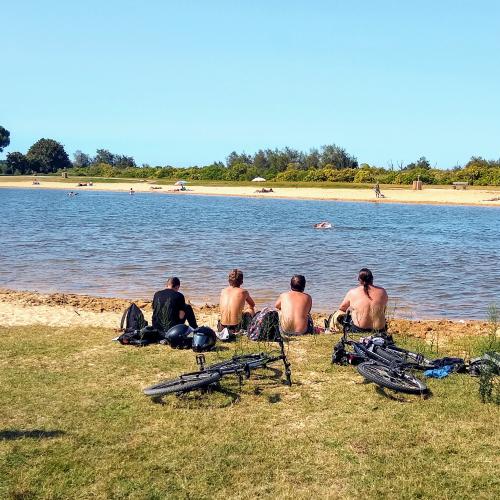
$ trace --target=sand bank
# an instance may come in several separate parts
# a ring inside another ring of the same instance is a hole
[[[0,187],[9,188],[52,189],[59,189],[67,191],[106,191],[129,192],[131,188],[136,192],[149,192],[156,195],[167,194],[174,196],[204,195],[237,196],[263,198],[307,199],[345,201],[357,201],[381,203],[443,204],[452,205],[469,205],[500,206],[500,190],[494,188],[490,189],[479,189],[457,190],[450,188],[438,188],[426,187],[421,191],[414,191],[410,188],[392,187],[382,189],[385,198],[376,199],[373,189],[302,187],[298,188],[286,187],[273,188],[274,193],[255,193],[262,186],[258,185],[254,186],[200,186],[193,183],[189,185],[189,191],[174,191],[175,187],[171,185],[158,185],[147,182],[98,182],[91,186],[78,187],[76,182],[62,182],[47,180],[41,177],[39,185],[33,185],[31,180],[20,180],[14,177],[0,177]]]
[[[41,325],[64,327],[98,327],[118,330],[124,309],[130,304],[129,300],[60,293],[50,294],[0,289],[0,325],[5,327],[14,326]],[[440,343],[451,338],[470,336],[482,336],[491,332],[491,325],[484,321],[465,321],[433,320],[413,321],[401,319],[391,319],[389,329],[392,334],[416,337],[435,343],[438,338]],[[203,306],[194,308],[198,323],[215,328],[218,320],[218,305],[207,304]],[[146,319],[150,322],[152,309],[151,302],[141,299],[134,301],[144,311]],[[317,326],[323,326],[326,314],[316,313],[312,315]]]

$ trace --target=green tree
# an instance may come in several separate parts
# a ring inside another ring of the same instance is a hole
[[[227,167],[232,167],[233,165],[240,164],[252,164],[252,157],[244,153],[240,154],[239,154],[234,151],[229,154],[229,155],[226,160],[226,163]]]
[[[56,172],[57,170],[71,167],[71,163],[67,154],[62,145],[55,140],[42,138],[30,147],[26,156],[31,164],[32,169],[38,172],[47,173]]]
[[[429,162],[424,155],[417,160],[417,162],[413,162],[407,165],[406,166],[403,170],[411,170],[416,168],[426,170],[430,170],[431,166]]]
[[[6,162],[7,170],[5,173],[18,175],[30,173],[31,169],[30,163],[26,157],[26,156],[19,152],[12,152],[7,154]]]
[[[261,174],[265,174],[266,172],[269,168],[269,162],[265,151],[261,150],[260,150],[254,155],[253,159],[253,163],[260,175]]]
[[[89,167],[92,162],[92,160],[90,156],[86,154],[79,150],[76,150],[73,156],[74,160],[73,162],[73,166],[77,168],[84,168]]]
[[[353,156],[349,155],[344,149],[334,144],[330,145],[325,145],[321,147],[320,159],[320,163],[321,167],[325,167],[326,165],[330,165],[331,167],[336,169],[351,168],[357,168],[358,164],[357,159]]]
[[[305,157],[305,170],[319,168],[320,160],[320,154],[318,150],[314,148],[309,151],[309,152]]]
[[[226,169],[225,174],[225,180],[233,180],[235,181],[240,180],[247,180],[250,176],[249,169],[254,167],[247,163],[237,163]]]
[[[114,165],[115,155],[109,151],[105,149],[99,149],[96,151],[96,155],[94,159],[93,163],[97,165],[99,164],[103,164]]]
[[[10,132],[6,129],[4,127],[0,126],[0,152],[10,144]]]
[[[134,158],[130,156],[122,155],[114,155],[114,158],[113,165],[120,167],[136,167],[136,164]]]

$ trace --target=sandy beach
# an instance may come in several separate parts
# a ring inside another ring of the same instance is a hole
[[[182,192],[172,185],[159,185],[152,182],[139,181],[121,182],[101,182],[95,183],[91,186],[77,187],[78,181],[61,182],[39,178],[41,184],[35,185],[29,180],[6,176],[0,178],[0,188],[58,189],[68,191],[106,191],[129,192],[131,188],[136,192],[148,192],[156,195],[167,194],[175,196],[203,195],[236,196],[263,198],[304,199],[342,201],[356,201],[380,203],[439,204],[452,205],[500,206],[500,190],[495,188],[475,189],[436,188],[425,185],[422,191],[415,191],[410,188],[393,187],[381,189],[386,198],[376,198],[373,189],[330,188],[302,187],[297,188],[287,187],[283,188],[279,187],[273,188],[274,193],[255,193],[262,187],[259,183],[254,186],[201,186],[194,183],[189,183],[189,190]]]
[[[123,311],[130,305],[131,300],[97,297],[85,295],[56,293],[52,294],[42,294],[35,292],[0,289],[0,325],[5,327],[18,326],[41,325],[56,327],[101,327],[118,331]],[[423,339],[431,343],[444,343],[448,340],[463,337],[473,337],[486,335],[491,332],[491,324],[485,321],[416,320],[389,319],[389,331],[394,335],[409,336]],[[200,307],[193,307],[199,324],[215,328],[218,320],[218,306],[214,304],[206,304]],[[142,309],[148,322],[151,323],[152,306],[150,301],[139,299],[134,302]],[[322,326],[328,314],[314,312],[313,317],[316,326]]]

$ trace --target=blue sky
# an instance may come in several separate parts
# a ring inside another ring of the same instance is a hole
[[[1,0],[0,124],[11,131],[11,145],[3,152],[24,151],[42,136],[63,142],[70,156],[77,149],[93,154],[98,147],[135,157],[137,162],[155,165],[201,165],[224,159],[231,150],[253,152],[260,148],[291,147],[303,150],[335,142],[363,162],[386,167],[390,160],[409,162],[425,154],[431,163],[445,169],[466,161],[473,155],[500,158],[500,1],[272,1],[93,1],[84,2]]]

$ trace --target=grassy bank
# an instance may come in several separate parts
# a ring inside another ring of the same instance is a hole
[[[500,411],[496,405],[479,403],[477,380],[465,375],[454,375],[441,381],[430,380],[431,398],[392,395],[363,382],[353,367],[330,366],[329,355],[335,339],[330,336],[300,339],[288,345],[295,385],[288,389],[270,371],[245,383],[241,393],[235,381],[224,382],[225,392],[183,399],[167,398],[164,405],[154,404],[140,392],[146,385],[195,367],[192,351],[173,351],[161,345],[138,349],[110,343],[113,331],[102,329],[50,329],[46,327],[0,328],[0,394],[0,498],[251,498],[260,497],[327,498],[343,497],[386,498],[496,498],[500,493],[498,474],[500,439],[498,432]],[[240,343],[230,349],[206,355],[209,360],[231,356],[231,350],[256,348]]]

